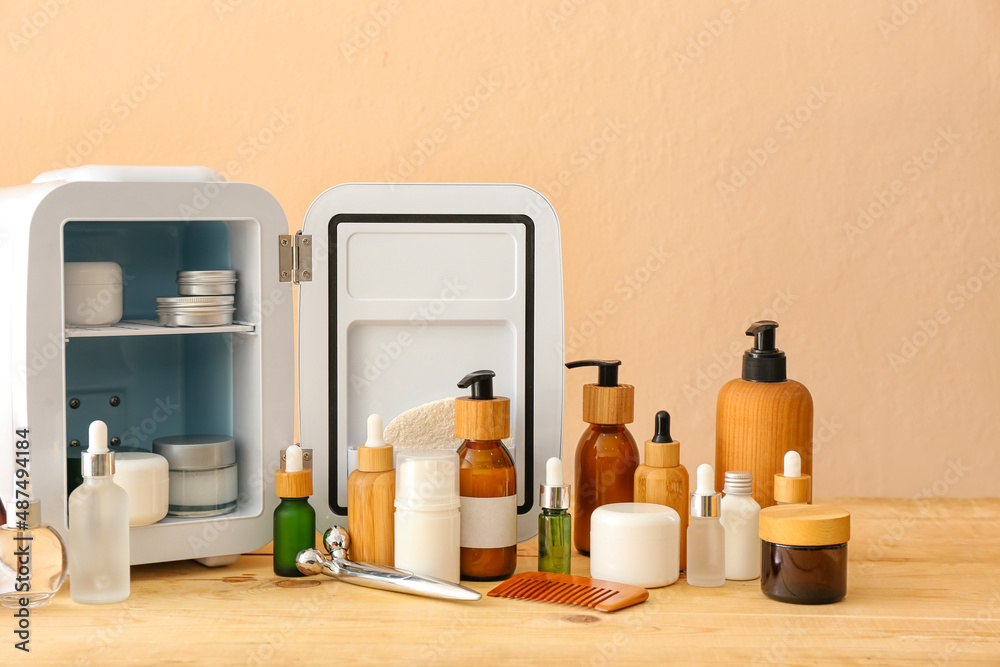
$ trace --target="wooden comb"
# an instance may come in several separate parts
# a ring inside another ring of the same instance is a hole
[[[489,591],[488,596],[493,597],[539,600],[583,606],[606,612],[615,611],[644,601],[650,596],[646,589],[631,585],[578,576],[541,572],[525,572],[516,575]]]

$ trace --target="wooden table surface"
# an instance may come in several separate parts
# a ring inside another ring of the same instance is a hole
[[[190,561],[132,567],[132,597],[116,605],[92,606],[73,604],[66,585],[50,605],[31,614],[31,656],[12,648],[13,620],[7,615],[0,665],[57,664],[84,665],[137,665],[207,663],[226,665],[347,664],[525,664],[530,665],[693,664],[841,664],[1000,665],[1000,500],[868,500],[844,499],[832,502],[852,512],[848,596],[840,604],[812,607],[777,603],[762,596],[758,582],[730,582],[718,589],[691,588],[683,578],[670,587],[653,590],[646,603],[610,614],[565,605],[487,598],[471,603],[446,602],[361,588],[326,578],[279,579],[273,575],[268,556],[248,555],[229,567],[210,570]],[[518,571],[536,570],[534,542],[520,546]],[[573,574],[588,575],[589,560],[577,556]],[[469,584],[485,594],[494,584]]]

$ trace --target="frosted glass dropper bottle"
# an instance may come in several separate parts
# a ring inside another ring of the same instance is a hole
[[[102,604],[122,601],[130,595],[129,514],[127,492],[113,482],[114,466],[114,454],[108,450],[108,433],[106,423],[94,420],[89,427],[89,446],[80,459],[84,483],[75,489],[69,498],[70,562],[70,594],[74,602],[89,604]]]
[[[714,490],[714,468],[709,464],[701,464],[697,470],[697,482],[696,491],[691,495],[690,510],[690,520],[687,536],[687,566],[686,573],[687,581],[690,585],[702,587],[717,587],[725,584],[725,532],[720,521],[720,511],[721,495]]]

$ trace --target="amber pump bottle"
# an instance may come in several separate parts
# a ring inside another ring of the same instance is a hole
[[[610,503],[632,502],[634,498],[634,475],[640,457],[635,440],[624,424],[633,422],[634,386],[617,384],[620,361],[581,360],[565,364],[570,369],[585,366],[596,366],[599,370],[598,384],[586,384],[583,388],[583,419],[590,424],[578,443],[576,455],[574,501],[574,543],[580,554],[590,554],[590,517],[596,508]]]
[[[722,387],[718,395],[716,439],[716,488],[722,488],[725,471],[747,471],[753,474],[753,497],[762,508],[775,505],[774,482],[776,473],[782,472],[784,454],[792,449],[801,456],[801,472],[807,476],[812,474],[813,424],[813,404],[811,395],[803,384],[787,378],[785,353],[776,348],[776,321],[759,321],[750,326],[746,334],[754,338],[753,347],[745,352],[743,357],[742,378],[732,380]]]
[[[517,514],[516,477],[514,460],[500,440],[510,436],[510,400],[493,394],[493,370],[481,370],[469,374],[458,383],[458,387],[471,389],[471,395],[455,399],[455,437],[465,440],[458,451],[461,512],[460,568],[462,579],[487,581],[508,578],[516,570]]]
[[[686,536],[689,519],[689,475],[685,467],[680,464],[680,443],[672,439],[670,433],[670,414],[662,410],[655,414],[655,432],[653,438],[645,443],[643,464],[636,469],[634,480],[634,501],[641,503],[653,503],[670,507],[677,511],[680,519],[679,570],[686,570]]]

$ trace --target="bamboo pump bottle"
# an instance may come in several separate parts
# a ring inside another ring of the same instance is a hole
[[[633,422],[634,386],[617,384],[620,361],[581,360],[565,364],[567,368],[595,366],[600,370],[598,384],[586,384],[583,388],[583,419],[590,424],[578,443],[576,455],[576,480],[573,506],[575,525],[573,529],[575,546],[581,554],[590,555],[590,516],[596,508],[609,503],[633,502],[634,496],[634,476],[639,458],[636,442],[624,424]]]
[[[349,549],[350,559],[356,562],[364,562],[392,567],[395,561],[394,550],[395,481],[396,477],[393,465],[393,447],[383,441],[383,418],[377,414],[370,414],[367,424],[367,442],[358,449],[358,468],[348,477],[348,531],[351,537]]]
[[[683,571],[686,567],[686,536],[689,519],[689,476],[685,467],[681,465],[679,455],[680,443],[670,437],[670,414],[666,411],[659,411],[655,417],[655,433],[652,439],[646,441],[644,451],[644,463],[637,467],[634,478],[634,502],[659,504],[673,508],[680,515],[679,569]]]
[[[718,395],[716,439],[716,488],[722,488],[725,471],[747,471],[753,474],[753,497],[762,508],[775,505],[774,490],[775,474],[782,471],[784,454],[792,449],[801,456],[801,473],[812,474],[813,407],[812,397],[806,387],[797,381],[787,379],[785,354],[776,348],[775,330],[779,325],[772,321],[759,321],[750,326],[746,334],[754,337],[753,347],[745,352],[743,358],[742,378],[732,380],[722,387]]]
[[[463,579],[478,580],[492,580],[510,577],[516,569],[517,517],[516,472],[513,460],[501,440],[510,436],[510,400],[493,394],[493,370],[481,370],[469,374],[458,383],[458,388],[471,388],[471,395],[455,398],[455,437],[465,440],[458,451],[461,507],[461,574]]]

